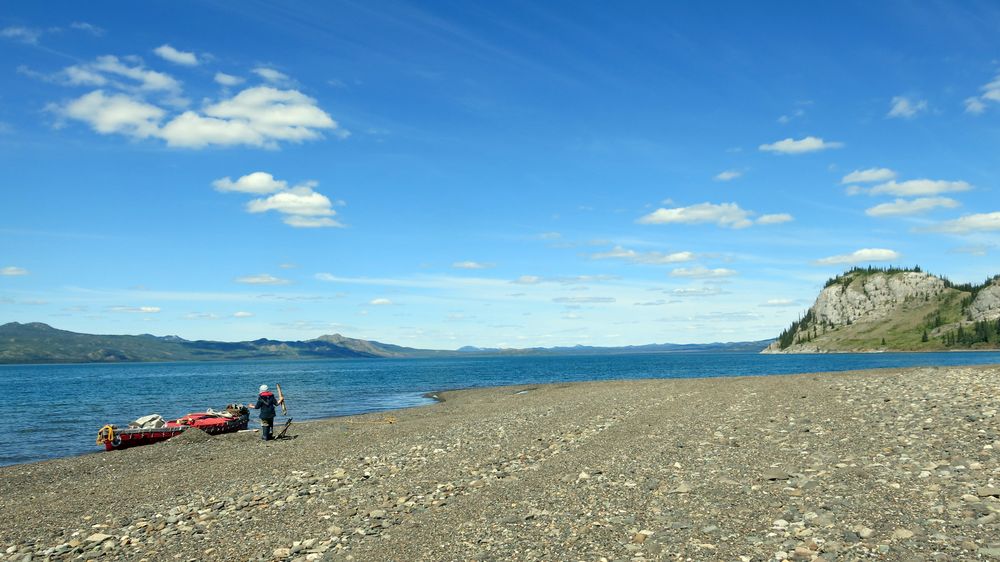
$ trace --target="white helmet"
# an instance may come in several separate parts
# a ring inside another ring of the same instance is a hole
[[[259,392],[263,393],[264,392],[268,390],[268,386],[266,384],[262,384],[259,388]]]

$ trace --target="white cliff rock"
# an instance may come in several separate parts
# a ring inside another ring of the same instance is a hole
[[[969,307],[967,311],[973,321],[994,320],[1000,318],[1000,277],[994,279],[992,283],[980,291]]]
[[[854,276],[850,283],[836,283],[823,289],[812,308],[813,315],[818,323],[839,326],[862,320],[875,320],[886,316],[897,306],[909,298],[932,298],[947,289],[942,279],[925,273],[913,272],[893,273],[895,274],[878,273]],[[996,295],[1000,298],[1000,289]]]

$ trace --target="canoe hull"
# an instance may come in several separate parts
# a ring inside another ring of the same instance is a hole
[[[245,414],[232,418],[225,418],[202,413],[194,413],[179,419],[170,421],[163,427],[155,428],[131,428],[115,429],[113,439],[104,441],[105,450],[111,451],[151,444],[169,439],[181,434],[190,427],[195,427],[211,435],[215,435],[234,432],[247,429],[250,416]]]

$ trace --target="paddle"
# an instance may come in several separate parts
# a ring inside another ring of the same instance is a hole
[[[283,395],[280,384],[276,384],[276,388],[278,393],[278,401],[281,407],[282,413],[283,415],[287,415],[287,412]]]

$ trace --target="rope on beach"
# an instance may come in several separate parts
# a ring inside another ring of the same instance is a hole
[[[354,424],[389,424],[389,425],[397,423],[397,419],[393,416],[384,416],[380,419],[374,420],[347,420],[347,423]]]
[[[114,441],[114,429],[115,429],[113,425],[105,425],[99,430],[96,441],[96,445],[100,445]]]

